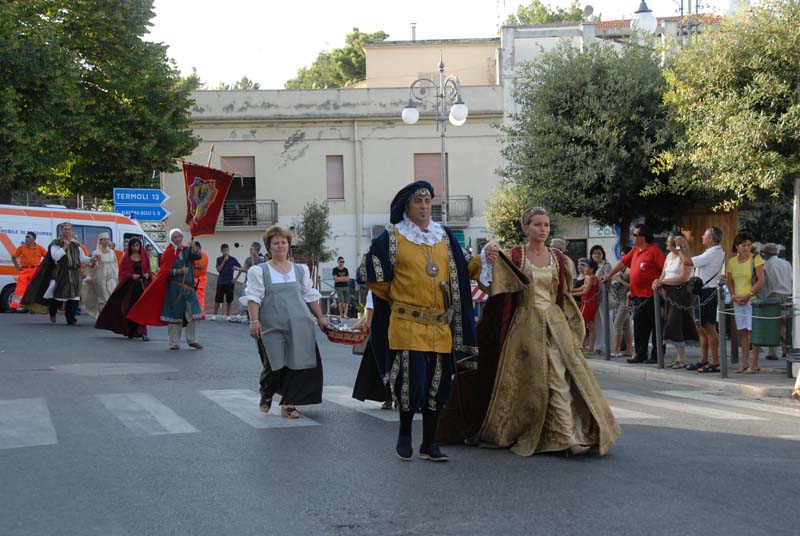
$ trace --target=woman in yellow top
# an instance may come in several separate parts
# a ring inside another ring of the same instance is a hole
[[[752,363],[749,358],[752,327],[752,306],[751,301],[765,283],[764,266],[763,259],[759,256],[751,253],[753,237],[750,233],[744,231],[737,234],[734,240],[734,252],[738,254],[727,261],[727,281],[733,301],[735,318],[742,354],[742,361],[736,373],[753,374],[760,372],[758,364],[760,347],[753,346]]]

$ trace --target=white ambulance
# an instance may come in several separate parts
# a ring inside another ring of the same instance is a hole
[[[47,248],[53,238],[59,235],[61,222],[71,221],[75,238],[85,247],[87,255],[96,248],[98,234],[108,232],[117,250],[122,251],[124,240],[135,236],[141,238],[145,245],[150,244],[160,254],[161,250],[145,233],[137,221],[121,214],[104,212],[73,210],[64,208],[0,205],[0,313],[9,309],[15,286],[18,273],[12,261],[12,256],[17,247],[23,243],[27,232],[32,231],[37,234],[37,243]]]

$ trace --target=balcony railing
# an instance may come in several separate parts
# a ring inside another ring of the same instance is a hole
[[[278,222],[278,211],[277,202],[273,200],[226,200],[223,205],[222,213],[217,223],[217,229],[228,229],[257,228],[262,229]]]
[[[465,195],[460,196],[454,195],[447,198],[447,225],[454,228],[463,227],[468,227],[471,218],[473,214],[472,201],[471,196]],[[442,216],[442,204],[433,205],[432,218],[436,221],[441,222]]]

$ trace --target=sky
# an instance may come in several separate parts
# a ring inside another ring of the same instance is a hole
[[[146,40],[165,43],[169,48],[167,53],[185,76],[196,68],[201,80],[213,88],[220,82],[232,83],[245,76],[259,83],[262,89],[282,89],[285,81],[293,77],[299,68],[311,64],[320,51],[344,46],[344,36],[357,26],[362,32],[386,31],[390,40],[407,40],[411,38],[411,22],[417,22],[417,39],[497,37],[498,10],[500,23],[524,1],[512,0],[154,0],[156,15]],[[603,20],[630,18],[641,0],[588,0],[581,5],[590,4]],[[657,17],[676,15],[680,0],[648,0],[648,5]],[[702,0],[701,4],[709,7],[703,11],[724,13],[733,0]],[[545,0],[551,6],[569,6],[571,0]]]

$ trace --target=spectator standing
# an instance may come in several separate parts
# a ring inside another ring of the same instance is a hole
[[[685,351],[685,341],[698,339],[697,333],[692,313],[693,297],[686,288],[685,284],[691,276],[691,267],[683,262],[677,250],[676,237],[684,235],[671,233],[666,241],[668,252],[660,278],[653,283],[654,290],[661,289],[666,299],[665,314],[666,320],[663,331],[663,341],[672,343],[676,347],[677,358],[667,367],[674,369],[686,368]],[[715,372],[713,369],[702,372]]]
[[[615,337],[614,350],[611,355],[614,357],[633,357],[633,345],[632,330],[630,316],[630,280],[629,271],[627,268],[613,276],[611,284],[612,289],[611,296],[616,305],[616,312],[614,320],[614,329]],[[632,249],[628,246],[621,248],[621,253],[623,257]],[[625,353],[620,352],[623,340],[625,343]]]
[[[763,295],[768,298],[774,298],[779,299],[784,302],[792,297],[792,264],[778,256],[779,249],[776,243],[768,243],[763,246],[762,251],[764,262],[764,270],[766,282]],[[786,325],[787,321],[785,315],[782,315],[781,324],[781,339],[782,353],[785,358],[788,344],[786,337]],[[767,359],[773,360],[777,359],[775,347],[768,347]]]
[[[159,260],[158,255],[151,244],[146,244],[145,250],[149,260],[151,270],[153,274],[157,273],[159,265]],[[207,254],[206,259],[207,261]],[[199,248],[199,242],[198,245]]]
[[[209,260],[208,254],[202,250],[201,245],[199,241],[195,241],[194,244],[202,257],[198,260],[194,261],[194,283],[198,300],[200,305],[201,313],[202,311],[201,318],[205,319],[205,300],[207,285],[207,276]]]
[[[584,276],[583,285],[579,288],[572,291],[573,296],[581,298],[580,310],[588,333],[588,352],[594,352],[595,342],[596,338],[595,321],[599,305],[598,297],[599,291],[599,283],[596,274],[597,268],[597,264],[593,259],[589,259],[578,265],[582,268]]]
[[[604,277],[610,273],[613,268],[606,258],[606,253],[603,247],[599,245],[594,245],[590,250],[589,258],[597,264],[597,270],[595,275],[599,278]],[[610,342],[605,340],[605,323],[610,321],[598,306],[598,313],[595,318],[595,330],[597,334],[596,341],[598,346],[601,351],[605,351],[607,346]],[[602,296],[598,295],[597,298],[598,304]]]
[[[751,253],[753,237],[749,232],[744,231],[737,234],[734,240],[734,248],[737,255],[728,260],[726,281],[730,289],[734,305],[734,313],[742,354],[742,362],[736,373],[753,374],[760,372],[758,365],[760,347],[752,345],[752,362],[750,362],[750,355],[752,324],[752,305],[751,301],[765,283],[764,270],[764,260],[759,256]]]
[[[347,313],[350,296],[349,281],[350,279],[348,270],[345,266],[345,259],[340,256],[337,260],[337,266],[332,271],[336,295],[339,309],[339,314],[341,318],[348,318]]]
[[[634,335],[635,357],[628,359],[628,363],[656,363],[656,334],[654,328],[656,314],[653,299],[653,283],[660,275],[663,268],[665,256],[662,250],[652,243],[654,234],[643,223],[635,226],[632,236],[634,244],[634,248],[618,262],[609,274],[603,278],[602,282],[606,282],[614,275],[626,268],[630,268],[630,286],[631,304],[634,309]],[[647,360],[648,341],[651,337],[653,346],[651,357]]]
[[[703,234],[701,240],[705,249],[702,254],[694,256],[685,237],[679,235],[675,240],[677,252],[684,264],[694,267],[695,275],[701,279],[703,283],[699,296],[700,309],[698,331],[701,353],[699,361],[686,367],[689,370],[706,369],[709,365],[708,358],[710,349],[711,357],[711,372],[718,370],[719,366],[719,356],[717,326],[717,289],[720,279],[725,273],[725,254],[720,244],[723,237],[723,232],[719,227],[711,226]]]
[[[247,273],[249,269],[265,262],[265,258],[261,253],[261,244],[255,240],[250,247],[248,259],[245,259],[243,268],[239,270],[234,279],[234,286],[238,282],[239,276],[243,273]],[[240,313],[234,318],[230,318],[227,320],[234,322],[243,322],[249,318],[248,307],[241,305],[244,312],[244,317]]]
[[[37,234],[29,230],[26,234],[24,243],[17,247],[12,256],[12,261],[15,267],[20,273],[16,283],[15,291],[10,306],[11,310],[15,312],[28,312],[24,309],[20,308],[20,303],[31,280],[37,268],[47,253],[44,247],[36,243]]]
[[[216,289],[214,314],[208,320],[216,320],[216,316],[222,313],[222,304],[226,303],[226,315],[230,320],[232,310],[234,291],[234,270],[241,269],[241,265],[236,258],[230,256],[228,244],[222,244],[220,248],[222,255],[216,259],[216,268],[218,275]]]

